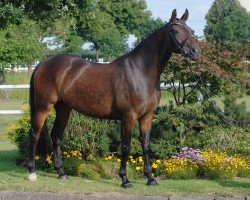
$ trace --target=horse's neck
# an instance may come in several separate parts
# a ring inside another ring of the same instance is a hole
[[[128,55],[139,68],[143,71],[147,73],[146,75],[150,76],[149,78],[155,79],[156,77],[158,80],[164,69],[167,62],[170,58],[172,53],[171,46],[169,38],[169,30],[167,26],[165,25],[166,26],[159,29],[155,32],[150,35],[145,39]]]

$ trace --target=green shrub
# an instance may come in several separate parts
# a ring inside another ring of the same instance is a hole
[[[12,142],[17,145],[18,148],[20,153],[23,157],[27,158],[29,154],[29,139],[30,119],[30,115],[28,107],[24,108],[24,113],[23,117],[19,119],[17,123],[10,125],[10,127],[8,127],[8,136],[11,141]],[[55,114],[52,110],[48,116],[46,121],[47,123],[48,129],[51,130],[55,116]]]
[[[152,133],[152,150],[154,155],[158,158],[164,159],[165,158],[175,154],[184,146],[193,146],[189,139],[198,134],[201,131],[208,127],[216,125],[219,121],[219,118],[212,112],[210,107],[206,105],[200,105],[196,104],[184,105],[174,108],[172,104],[168,107],[162,107],[157,110],[153,126]],[[187,145],[187,141],[189,141],[189,143],[190,145]]]
[[[250,112],[247,111],[247,107],[245,102],[240,102],[242,103],[237,104],[236,100],[238,100],[234,97],[230,96],[226,96],[223,103],[224,103],[224,107],[225,113],[229,118],[229,121],[233,119],[233,122],[239,125],[240,126],[245,126],[248,124],[244,123],[244,121],[248,121],[249,123],[250,117]]]
[[[107,179],[111,179],[118,178],[118,176],[120,164],[116,162],[109,162],[101,160],[96,161],[92,160],[93,161],[87,161],[87,162],[74,157],[64,159],[63,164],[64,169],[67,174],[92,179],[98,179],[102,178]]]
[[[74,111],[71,114],[67,128],[65,130],[63,139],[62,144],[62,150],[70,151],[71,150],[77,150],[86,153],[91,153],[95,155],[102,156],[107,155],[110,151],[111,147],[117,150],[119,143],[117,141],[121,131],[117,132],[119,125],[117,122],[113,121],[94,119],[84,116]],[[12,124],[9,128],[8,134],[11,141],[18,146],[19,151],[23,157],[27,157],[29,149],[29,140],[30,118],[29,109],[25,109],[25,112],[22,118],[16,124]],[[48,131],[50,134],[55,118],[55,112],[51,111],[46,120],[46,123],[48,127]]]
[[[217,126],[209,128],[208,128],[202,131],[195,135],[187,141],[187,144],[189,144],[196,148],[206,149],[219,150],[227,152],[227,153],[232,155],[237,154],[242,154],[249,155],[250,153],[250,133],[249,129],[245,128],[235,127],[228,127]]]

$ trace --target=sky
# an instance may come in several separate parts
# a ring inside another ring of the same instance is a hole
[[[172,11],[177,8],[177,17],[181,17],[185,11],[186,7],[189,11],[189,18],[187,22],[187,25],[191,27],[195,32],[195,34],[199,36],[203,36],[204,34],[203,32],[206,22],[204,18],[207,13],[213,2],[213,0],[173,0],[146,0],[147,5],[148,9],[152,12],[153,17],[156,18],[158,17],[164,21],[168,22],[171,16]]]

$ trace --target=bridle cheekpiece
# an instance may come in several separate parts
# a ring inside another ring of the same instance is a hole
[[[188,57],[189,54],[185,48],[183,48],[186,43],[190,38],[195,37],[191,34],[190,34],[180,43],[176,38],[173,31],[172,26],[177,25],[187,27],[187,25],[185,24],[180,23],[176,22],[175,23],[171,23],[170,26],[170,34],[172,39],[179,49],[181,53],[184,57]]]

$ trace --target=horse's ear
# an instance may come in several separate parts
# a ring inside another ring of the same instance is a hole
[[[184,21],[187,21],[189,15],[189,11],[186,9],[184,14],[183,15],[180,19]]]
[[[170,19],[170,22],[172,22],[176,19],[177,15],[177,12],[175,8],[172,12],[172,15]]]

